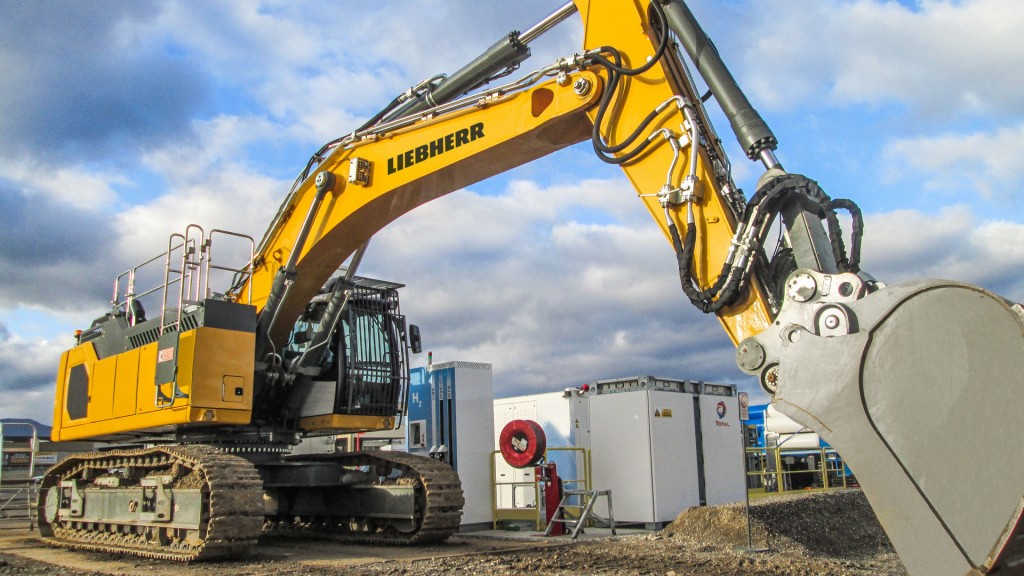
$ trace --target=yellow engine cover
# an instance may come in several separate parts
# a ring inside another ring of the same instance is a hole
[[[63,353],[57,375],[52,440],[59,441],[82,439],[108,439],[127,434],[169,431],[177,426],[217,424],[249,424],[252,413],[255,335],[249,332],[203,326],[181,333],[176,346],[171,347],[155,342],[98,360],[93,342],[86,342]],[[167,382],[157,385],[157,365],[168,362],[175,363],[173,377]]]

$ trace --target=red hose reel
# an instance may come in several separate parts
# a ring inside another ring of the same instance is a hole
[[[505,425],[499,436],[499,447],[503,457],[508,464],[516,468],[524,468],[536,465],[544,458],[546,447],[546,437],[542,428],[538,423],[528,420],[514,420]]]

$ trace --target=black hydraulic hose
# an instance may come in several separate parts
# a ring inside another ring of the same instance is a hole
[[[610,78],[607,89],[600,102],[592,133],[592,142],[595,153],[605,163],[617,165],[628,163],[644,151],[651,143],[650,139],[644,138],[635,148],[618,157],[610,155],[621,151],[633,145],[638,137],[642,134],[658,115],[658,110],[652,110],[648,115],[636,128],[631,134],[616,145],[608,145],[603,143],[600,132],[600,127],[603,123],[605,114],[609,108],[611,100],[618,83],[620,76],[617,72],[609,72]]]
[[[610,145],[602,142],[601,131],[605,115],[610,108],[622,76],[635,76],[645,73],[661,60],[668,45],[669,36],[666,17],[659,1],[651,2],[652,11],[657,18],[657,25],[661,33],[655,55],[644,64],[636,68],[626,68],[622,66],[621,54],[614,47],[602,46],[598,51],[611,55],[612,59],[596,54],[591,57],[593,62],[606,68],[609,75],[608,83],[601,97],[592,132],[592,142],[595,153],[603,161],[610,164],[623,164],[632,160],[645,150],[651,141],[645,138],[636,148],[618,158],[610,155],[620,152],[633,145],[658,115],[658,110],[651,111],[629,136],[616,145]]]
[[[681,239],[675,224],[670,221],[669,230],[673,246],[677,255],[677,261],[681,286],[691,303],[705,313],[713,313],[731,304],[742,288],[743,273],[729,273],[730,266],[726,265],[716,284],[716,288],[725,284],[717,299],[712,298],[708,291],[702,291],[695,286],[692,271],[693,254],[696,241],[696,226],[691,226],[687,229],[685,244]]]
[[[653,12],[658,19],[658,26],[661,32],[658,45],[654,57],[650,59],[644,64],[636,68],[629,69],[621,66],[621,59],[614,63],[609,62],[598,55],[597,59],[604,60],[603,64],[610,67],[610,69],[627,76],[633,76],[643,74],[655,65],[662,57],[667,47],[669,38],[666,18],[664,10],[658,0],[654,0],[650,5],[654,8]],[[613,52],[617,55],[619,53],[610,47],[602,47],[601,51],[609,51]]]
[[[827,207],[823,207],[823,215],[827,225],[829,233],[829,239],[833,254],[836,261],[836,268],[841,272],[849,271],[849,262],[847,257],[845,245],[842,239],[841,229],[836,212],[830,207],[831,203],[830,201]]]
[[[847,271],[854,273],[860,272],[860,266],[861,248],[863,233],[863,215],[858,205],[851,200],[847,199],[835,199],[830,204],[831,209],[842,209],[848,211],[852,218],[851,241],[851,246],[849,258],[847,265]]]
[[[828,228],[830,244],[839,272],[859,272],[860,250],[863,226],[861,210],[851,200],[843,199],[833,201],[820,187],[814,180],[798,175],[792,175],[795,182],[787,193],[799,193],[802,197],[812,200],[817,203],[819,210],[818,216],[825,220]],[[842,231],[835,208],[847,209],[853,217],[854,222],[852,235],[853,248],[851,252],[852,257],[848,258],[846,248],[842,238]]]
[[[377,113],[356,130],[356,132],[360,132],[369,128],[376,124],[399,105],[403,102],[403,96],[400,95],[396,97],[384,108]]]
[[[759,187],[745,207],[742,220],[745,224],[744,229],[757,231],[757,236],[751,240],[754,246],[762,246],[769,232],[771,223],[778,215],[784,202],[796,195],[813,200],[819,207],[819,216],[827,220],[831,245],[835,258],[843,272],[858,273],[863,226],[862,213],[855,203],[847,199],[831,200],[815,181],[801,175],[785,174],[771,179]],[[669,221],[669,230],[673,247],[677,257],[681,286],[691,303],[705,313],[715,312],[733,303],[746,287],[749,277],[735,262],[726,262],[715,284],[706,290],[700,290],[696,284],[692,269],[696,240],[696,226],[691,224],[686,231],[685,239],[681,238],[674,222]],[[841,238],[841,229],[835,209],[849,210],[853,218],[852,245],[849,260]]]

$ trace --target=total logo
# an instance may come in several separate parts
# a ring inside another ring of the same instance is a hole
[[[727,407],[724,401],[719,401],[716,406],[716,411],[718,418],[715,422],[716,426],[721,427],[730,427],[730,424],[727,422],[722,420],[726,415],[727,411]]]

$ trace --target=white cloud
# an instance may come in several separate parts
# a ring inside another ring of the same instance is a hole
[[[60,354],[73,343],[70,336],[56,339],[25,339],[9,333],[0,322],[0,407],[0,415],[5,418],[31,418],[43,423],[52,422],[54,384],[53,380]]]
[[[120,233],[118,238],[119,256],[125,263],[134,264],[166,250],[168,238],[171,233],[183,233],[189,224],[197,224],[207,231],[215,228],[254,236],[257,243],[274,215],[274,211],[287,190],[289,183],[270,178],[235,165],[229,165],[213,173],[205,181],[180,185],[149,203],[133,205],[116,216]]]
[[[949,113],[1019,114],[1024,108],[1024,45],[1018,32],[1024,25],[1024,6],[1014,0],[965,0],[960,2],[925,0],[912,9],[896,2],[857,0],[849,2],[807,0],[787,1],[758,3],[759,16],[750,18],[755,28],[742,28],[742,38],[755,38],[743,59],[744,69],[754,100],[777,109],[790,109],[826,98],[835,104],[881,104],[894,101],[906,104],[920,114],[937,117]],[[739,42],[739,31],[730,41]]]
[[[171,187],[185,185],[196,185],[220,176],[224,170],[236,166],[246,166],[250,171],[262,175],[271,166],[247,166],[251,161],[247,154],[247,146],[266,142],[279,136],[283,128],[260,116],[239,116],[223,114],[206,120],[195,119],[191,124],[192,139],[170,141],[143,154],[141,158],[144,165],[166,178]]]
[[[1020,161],[1019,146],[1024,139],[1024,122],[987,131],[980,131],[964,134],[948,133],[936,136],[897,138],[887,144],[882,153],[890,177],[899,180],[911,179],[916,182],[923,182],[926,188],[945,193],[948,197],[960,199],[965,192],[979,194],[986,200],[1009,200],[1019,208],[1024,204],[1024,163]]]
[[[318,2],[302,4],[251,1],[198,6],[184,2],[165,2],[156,21],[150,29],[122,29],[122,43],[146,46],[158,41],[194,51],[209,74],[255,101],[274,121],[289,125],[287,134],[301,142],[318,144],[355,129],[363,120],[411,85],[436,74],[453,72],[514,29],[525,29],[557,7],[544,0],[532,0],[507,6],[496,4],[482,8],[478,2],[432,2],[367,4],[356,9],[339,10],[333,2]],[[578,17],[574,23],[557,29],[533,47],[536,55],[523,69],[537,68],[578,50]]]
[[[131,181],[124,176],[107,171],[97,171],[85,166],[54,166],[48,162],[25,155],[20,154],[15,157],[0,156],[0,175],[27,195],[41,194],[56,202],[90,212],[99,212],[106,209],[118,199],[114,186],[127,184]]]
[[[1024,301],[1024,281],[1018,272],[1024,268],[1024,224],[997,220],[981,221],[965,206],[956,206],[943,209],[934,215],[908,210],[866,216],[863,268],[880,280],[890,283],[918,278],[934,278],[955,280],[975,284],[1017,301]]]

